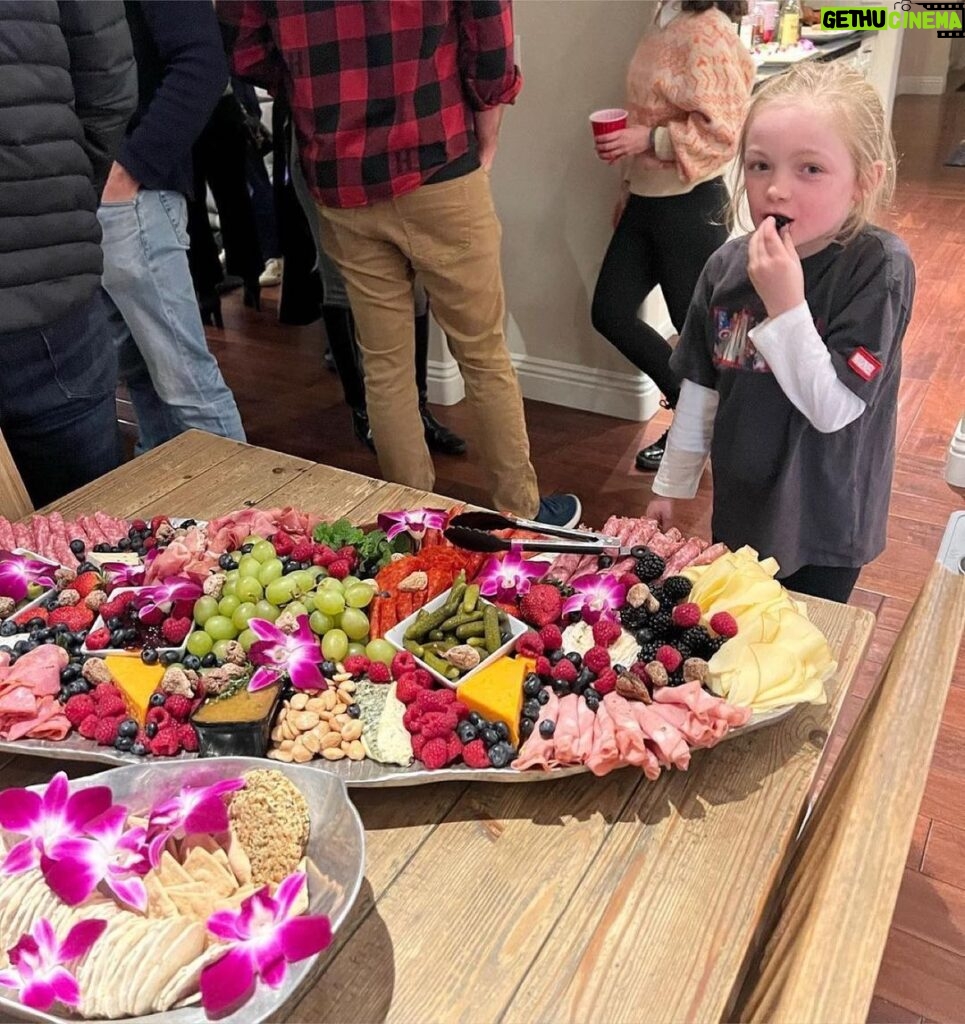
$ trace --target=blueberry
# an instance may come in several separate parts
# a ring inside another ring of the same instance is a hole
[[[154,692],[149,699],[149,705],[152,707],[160,707],[164,705],[166,701],[166,695],[162,692]]]
[[[599,710],[600,703],[599,699],[595,699],[590,697],[584,699],[589,710],[595,713]]]
[[[75,539],[70,542],[70,549],[74,555],[78,557],[78,559],[83,559],[86,549],[85,543],[79,539]]]
[[[604,554],[600,554],[597,559],[598,567],[603,570],[610,568],[613,564],[613,559],[611,556]]]
[[[74,696],[83,694],[88,692],[88,684],[86,680],[80,679],[76,679],[67,683],[66,688],[66,692],[68,696]]]
[[[112,616],[104,623],[109,630],[115,630],[123,627],[123,620],[118,616]]]
[[[194,655],[188,654],[183,659],[183,664],[186,669],[197,671],[201,668],[201,662],[200,658]]]
[[[522,711],[522,715],[524,719],[529,719],[534,721],[539,718],[541,704],[534,698],[526,701],[523,706]]]
[[[555,665],[565,656],[562,649],[557,649],[549,654],[549,660],[551,665]]]
[[[509,732],[508,728],[504,722],[500,721],[493,723],[492,727],[501,741],[508,741],[509,737]]]
[[[613,666],[615,672],[618,676],[624,674],[626,674],[627,670],[625,666],[619,663],[618,663]]]
[[[154,738],[158,731],[158,725],[154,722],[148,722],[145,727],[145,732],[148,738]]]
[[[29,619],[26,625],[27,629],[31,631],[45,628],[45,619],[38,617]]]
[[[131,753],[138,756],[145,756],[148,752],[148,748],[142,744],[134,741],[130,749]]]
[[[578,652],[573,651],[565,655],[566,659],[578,670],[582,667],[582,655]]]
[[[590,687],[585,690],[583,694],[585,700],[587,701],[594,700],[598,702],[602,699],[601,695],[594,688]]]
[[[111,630],[109,642],[110,647],[115,648],[119,648],[123,646],[123,639],[124,631],[120,629]]]
[[[549,739],[554,735],[556,724],[552,719],[546,719],[540,723],[539,728],[540,736],[545,739]]]
[[[66,649],[70,655],[80,655],[83,642],[82,640],[74,639],[67,642]]]
[[[542,681],[538,674],[532,673],[527,676],[523,684],[523,691],[525,696],[530,697],[535,697],[542,687]]]
[[[201,659],[201,664],[203,668],[209,668],[217,666],[217,656],[210,652]]]
[[[137,735],[138,729],[138,723],[132,719],[123,720],[118,727],[118,732],[119,736],[124,736],[133,737]]]
[[[522,718],[520,724],[519,729],[521,737],[525,739],[531,735],[535,728],[535,721],[528,718]]]
[[[359,705],[353,703],[347,707],[346,712],[350,717],[355,718],[359,718],[361,714],[361,709]]]
[[[152,647],[144,647],[141,652],[141,658],[142,662],[148,665],[155,665],[158,661],[158,651]]]
[[[168,666],[175,664],[179,659],[179,652],[176,650],[172,651],[163,651],[159,656],[161,664]]]
[[[98,566],[88,561],[84,561],[79,565],[77,571],[79,575],[87,572],[98,572]]]
[[[548,690],[544,688],[540,690],[536,697],[537,702],[543,707],[549,700],[549,694]]]
[[[131,527],[128,532],[128,538],[132,541],[136,541],[140,539],[140,533],[135,527]]]
[[[126,537],[119,539],[117,544],[117,548],[121,551],[125,551],[130,550],[131,544],[130,539]]]
[[[0,636],[7,637],[14,635],[19,631],[19,628],[12,619],[6,619],[0,626]]]
[[[15,643],[13,649],[15,654],[20,655],[24,654],[30,649],[28,640],[20,640]]]
[[[133,745],[133,739],[129,736],[118,735],[114,742],[114,745],[117,750],[125,752],[130,751]]]
[[[554,679],[552,683],[553,692],[559,697],[563,697],[569,695],[571,692],[569,684],[563,680]]]
[[[95,545],[93,549],[94,553],[105,553],[111,550],[109,544],[101,542]]]
[[[246,543],[239,549],[243,555],[248,554],[252,551],[253,547],[253,543]]]
[[[226,570],[237,568],[237,565],[231,555],[227,553],[220,555],[218,563],[220,568]]]
[[[478,729],[484,728],[487,724],[482,715],[475,711],[471,711],[466,719]]]
[[[79,674],[78,669],[74,666],[69,664],[60,670],[60,680],[64,683],[68,683],[77,678]]]
[[[336,674],[338,670],[337,669],[336,663],[330,660],[324,660],[321,664],[321,671],[324,676],[330,678]]]
[[[456,731],[457,735],[461,743],[468,744],[478,737],[479,731],[476,725],[466,719],[458,724]]]
[[[137,628],[129,627],[123,630],[124,642],[127,646],[135,643],[138,637]]]
[[[55,624],[52,630],[55,634],[60,635],[66,634],[71,632],[69,626],[65,623],[62,622]]]
[[[494,727],[488,725],[480,729],[479,735],[488,749],[500,742],[501,737]]]
[[[488,754],[491,766],[495,768],[503,768],[508,766],[515,756],[515,751],[511,745],[504,741],[500,741],[488,750]]]

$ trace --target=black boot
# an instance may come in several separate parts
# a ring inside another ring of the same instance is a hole
[[[353,430],[357,439],[364,444],[374,453],[376,451],[367,412],[364,408],[351,410],[352,416]]]
[[[666,449],[668,430],[651,444],[637,453],[635,463],[637,469],[646,472],[656,472],[659,468]]]
[[[415,318],[415,364],[416,379],[419,397],[419,409],[424,428],[427,445],[432,450],[447,455],[463,455],[467,448],[465,440],[436,420],[427,407],[427,372],[429,317],[427,312]]]
[[[325,304],[321,309],[332,360],[339,377],[346,403],[352,411],[353,429],[357,438],[374,452],[375,450],[366,409],[366,399],[363,379],[359,362],[355,333],[355,321],[350,309]]]

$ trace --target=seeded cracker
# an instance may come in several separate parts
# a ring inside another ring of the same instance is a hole
[[[232,794],[229,810],[230,826],[251,862],[252,881],[257,885],[280,882],[297,868],[307,845],[310,823],[308,805],[301,793],[281,772],[274,770],[256,770],[245,773],[246,787]]]

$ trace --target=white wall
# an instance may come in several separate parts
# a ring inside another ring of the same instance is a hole
[[[515,105],[505,111],[493,181],[495,201],[503,226],[503,269],[507,295],[509,342],[525,396],[633,419],[646,419],[656,411],[659,395],[654,386],[591,328],[590,305],[596,279],[612,230],[612,211],[619,189],[619,173],[596,158],[587,117],[593,109],[623,105],[625,70],[641,34],[650,26],[655,5],[647,0],[604,3],[599,0],[517,0],[514,9],[524,87]],[[431,389],[434,400],[459,400],[458,375],[447,360],[433,363],[433,376],[441,386]],[[668,335],[672,330],[660,295],[651,298],[645,308],[648,320]]]

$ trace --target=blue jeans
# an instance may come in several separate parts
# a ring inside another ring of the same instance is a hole
[[[101,204],[98,215],[103,231],[104,266],[103,285],[115,308],[111,316],[121,376],[127,384],[138,419],[140,436],[138,450],[147,451],[191,427],[244,442],[245,434],[234,398],[223,378],[217,362],[208,349],[188,266],[187,212],[185,198],[178,192],[141,190],[132,202]]]
[[[90,299],[59,320],[39,328],[0,334],[3,365],[0,375],[0,427],[34,506],[39,508],[119,466],[121,451],[115,404],[117,367],[103,295],[98,288]]]

